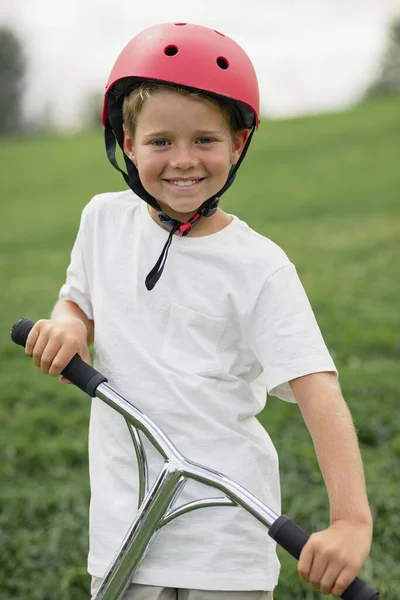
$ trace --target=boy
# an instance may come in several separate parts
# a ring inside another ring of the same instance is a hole
[[[181,23],[155,26],[139,34],[125,47],[112,70],[106,91],[103,117],[108,158],[117,169],[115,154],[116,140],[123,150],[129,191],[98,195],[84,209],[66,280],[49,321],[38,321],[29,336],[25,350],[43,371],[57,377],[76,352],[89,363],[88,345],[95,342],[95,365],[118,391],[150,416],[189,458],[217,470],[241,483],[279,514],[280,500],[277,454],[268,435],[255,418],[265,405],[266,391],[288,401],[297,401],[313,440],[330,499],[331,526],[312,536],[302,552],[298,566],[301,577],[316,589],[337,596],[351,583],[369,554],[372,526],[359,450],[352,421],[338,385],[336,371],[294,267],[279,247],[218,207],[219,197],[232,183],[259,121],[258,85],[253,66],[241,47],[221,33],[203,27]],[[279,567],[274,543],[255,520],[239,509],[210,508],[185,515],[161,531],[127,593],[126,599],[233,600],[270,600],[278,579]],[[91,493],[89,570],[94,593],[135,515],[137,503],[137,470],[129,432],[121,416],[95,398],[92,404],[89,439]],[[181,496],[182,504],[203,496],[203,486],[191,481]],[[158,472],[155,456],[148,451],[150,479]]]

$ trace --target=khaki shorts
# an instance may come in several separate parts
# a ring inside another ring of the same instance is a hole
[[[273,600],[273,593],[268,591],[250,591],[244,592],[240,591],[218,591],[196,590],[168,588],[136,584],[131,584],[124,596],[124,600]],[[101,583],[101,579],[96,577],[92,577],[91,590],[92,595],[96,592]]]

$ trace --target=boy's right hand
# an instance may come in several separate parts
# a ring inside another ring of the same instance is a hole
[[[45,373],[55,377],[59,375],[69,363],[75,354],[78,354],[82,360],[91,365],[91,361],[87,341],[87,330],[83,321],[77,318],[71,318],[63,320],[40,320],[36,322],[29,334],[26,342],[25,351],[27,355],[31,356],[35,364]],[[61,376],[60,383],[70,383],[67,379]]]

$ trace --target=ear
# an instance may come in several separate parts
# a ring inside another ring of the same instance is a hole
[[[251,132],[251,129],[244,129],[235,133],[232,137],[232,147],[231,164],[236,164],[238,161],[245,146]]]
[[[125,125],[123,125],[124,138],[123,147],[124,152],[133,163],[136,167],[137,165],[136,158],[134,150],[134,147],[133,140]]]

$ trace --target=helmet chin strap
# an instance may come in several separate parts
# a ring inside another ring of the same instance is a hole
[[[208,206],[204,206],[200,207],[193,217],[186,222],[182,222],[172,218],[163,211],[158,211],[157,215],[162,225],[169,230],[169,235],[159,258],[154,266],[145,279],[145,283],[146,287],[149,291],[152,290],[161,276],[164,268],[168,253],[174,235],[178,230],[181,237],[186,236],[202,217],[208,217],[215,213],[218,207],[219,198],[214,198],[208,202]]]
[[[177,224],[179,224],[180,237],[187,235],[192,228],[197,224],[201,217],[208,217],[214,214],[218,207],[219,199],[218,197],[214,197],[202,205],[196,212],[192,218],[185,222],[181,222],[169,216],[168,214],[161,210],[157,211],[157,215],[163,226],[169,230],[170,230]]]

